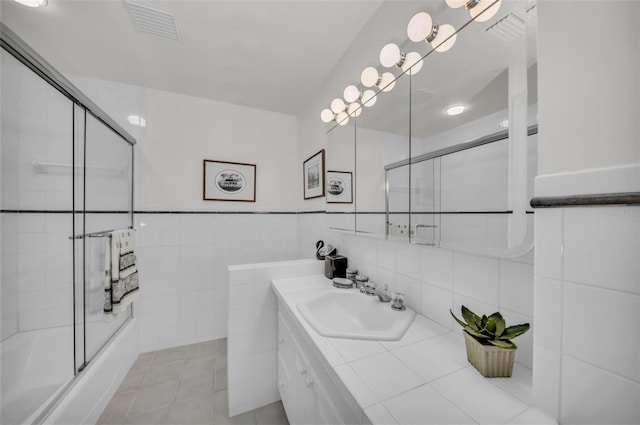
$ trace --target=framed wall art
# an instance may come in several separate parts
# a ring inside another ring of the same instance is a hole
[[[335,171],[327,170],[326,187],[326,199],[327,203],[353,203],[352,188],[352,173],[343,171]]]
[[[256,202],[256,165],[252,164],[210,160],[203,160],[203,200]]]
[[[304,192],[304,199],[308,199],[325,196],[325,168],[324,164],[325,160],[325,151],[323,149],[304,161],[303,166]]]

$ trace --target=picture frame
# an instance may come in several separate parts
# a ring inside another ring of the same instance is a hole
[[[328,170],[326,180],[326,203],[353,203],[353,193],[352,172],[342,171]]]
[[[234,162],[211,160],[204,159],[203,162],[203,200],[220,201],[231,201],[252,202],[256,201],[256,164]]]
[[[304,200],[325,196],[325,149],[321,150],[304,161],[303,166],[303,178]]]

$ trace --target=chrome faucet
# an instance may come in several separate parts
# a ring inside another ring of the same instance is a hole
[[[364,293],[367,295],[371,295],[372,296],[374,295],[378,297],[380,302],[387,303],[391,301],[391,298],[386,292],[388,288],[388,285],[384,284],[384,292],[377,291],[371,284],[365,284],[365,289]]]

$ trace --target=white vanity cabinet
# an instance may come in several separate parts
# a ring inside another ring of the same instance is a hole
[[[351,410],[355,407],[348,406],[348,402],[341,399],[340,395],[345,393],[337,388],[337,384],[323,365],[317,355],[313,354],[313,349],[293,323],[289,312],[279,304],[278,319],[278,387],[285,410],[291,425],[316,424],[360,424],[362,419]]]

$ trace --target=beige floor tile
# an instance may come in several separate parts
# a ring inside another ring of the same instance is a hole
[[[124,424],[129,425],[161,425],[168,424],[168,418],[170,410],[171,409],[167,407],[143,413],[138,415],[128,416],[125,420]]]
[[[150,368],[155,356],[155,352],[149,352],[140,354],[134,363],[129,372],[135,372],[143,370]]]
[[[228,417],[228,390],[223,390],[215,393],[213,400],[214,410],[214,419],[220,419]]]
[[[210,425],[213,420],[213,412],[214,408],[211,402],[211,396],[200,396],[202,397],[195,398],[182,402],[177,402],[172,405],[169,417],[169,424],[176,425]]]
[[[215,355],[217,350],[217,340],[209,341],[190,345],[187,354],[187,358],[195,358],[203,356],[211,355]]]
[[[185,358],[188,350],[188,346],[181,346],[162,350],[157,352],[156,353],[152,366],[156,366],[169,363],[176,362],[182,362]]]
[[[101,415],[98,422],[105,424],[110,423],[117,423],[117,421],[123,419],[127,414],[131,406],[133,399],[132,394],[128,394],[124,395],[118,395],[113,397],[110,401],[105,409]]]
[[[128,393],[133,392],[139,389],[149,369],[143,369],[145,370],[134,371],[130,371],[126,376],[121,384],[116,391],[115,395],[119,395]]]
[[[257,425],[290,425],[284,409],[282,402],[279,401],[259,408],[255,410],[256,418]]]
[[[174,402],[177,386],[177,380],[168,382],[152,386],[142,388],[137,392],[134,400],[129,412],[129,415],[136,415],[168,406]]]
[[[176,401],[181,401],[200,396],[210,396],[214,394],[214,377],[212,373],[209,373],[180,380],[176,396]]]
[[[210,354],[199,357],[193,358],[186,357],[188,358],[185,361],[182,366],[181,378],[185,378],[202,374],[209,373],[213,373],[215,369],[215,361],[216,359],[214,354]]]
[[[216,392],[219,391],[226,390],[228,387],[228,370],[229,369],[225,368],[224,369],[220,369],[216,370],[214,382],[215,382],[215,388],[214,388]]]
[[[147,374],[142,384],[142,387],[146,387],[166,382],[173,381],[177,381],[180,377],[182,370],[182,363],[170,363],[166,364],[152,367],[148,370]]]

